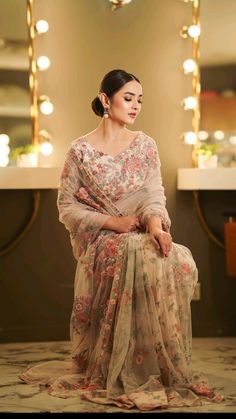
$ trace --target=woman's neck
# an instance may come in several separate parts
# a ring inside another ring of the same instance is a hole
[[[108,118],[106,121],[104,117],[98,126],[95,130],[95,131],[105,144],[106,143],[111,143],[120,139],[120,138],[124,138],[124,133],[127,133],[128,131],[125,124],[124,125],[118,124]]]

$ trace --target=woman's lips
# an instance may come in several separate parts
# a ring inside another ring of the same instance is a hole
[[[132,118],[136,118],[136,114],[130,114],[128,115]]]

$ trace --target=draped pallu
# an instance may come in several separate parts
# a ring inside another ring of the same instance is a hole
[[[212,389],[204,375],[191,369],[192,336],[190,304],[198,277],[198,271],[190,250],[184,246],[174,242],[168,257],[164,258],[152,242],[146,226],[150,216],[158,216],[161,220],[163,230],[169,231],[171,224],[166,207],[166,200],[162,181],[159,156],[156,141],[141,131],[128,147],[115,157],[100,151],[82,137],[72,142],[67,152],[60,183],[58,198],[59,219],[69,232],[74,257],[77,261],[74,286],[74,299],[70,325],[70,331],[72,347],[70,360],[64,363],[56,361],[33,367],[20,376],[26,382],[47,384],[51,395],[61,397],[79,396],[90,401],[106,404],[111,403],[127,408],[135,406],[142,411],[175,406],[188,406],[209,401],[221,401],[221,396]],[[120,233],[102,228],[110,216],[120,217],[133,214],[138,215],[141,227],[129,233]]]

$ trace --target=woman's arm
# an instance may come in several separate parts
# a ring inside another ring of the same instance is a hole
[[[170,226],[171,222],[166,208],[166,198],[164,189],[162,181],[161,169],[161,165],[158,151],[157,146],[155,141],[150,137],[150,141],[147,142],[146,150],[144,156],[144,164],[146,164],[148,168],[146,175],[146,179],[143,188],[144,192],[143,195],[140,199],[140,203],[137,209],[137,215],[139,215],[142,225],[148,228],[149,220],[152,219],[151,224],[155,223],[156,227],[163,229],[161,230],[169,231]],[[156,217],[154,222],[151,217]],[[160,226],[159,221],[162,221]]]
[[[103,225],[103,229],[113,230],[119,233],[124,233],[132,231],[139,227],[139,220],[137,216],[135,215],[131,215],[127,216],[123,216],[119,217],[115,216],[112,216],[107,219]]]
[[[150,217],[147,221],[147,230],[149,231],[153,229],[153,228],[158,229],[160,229],[162,232],[162,222],[160,217],[156,216],[150,216]]]
[[[163,255],[167,257],[172,247],[172,238],[169,232],[164,231],[162,227],[162,222],[160,217],[156,216],[152,216],[148,219],[147,224],[147,229],[156,248],[161,250],[163,254]]]

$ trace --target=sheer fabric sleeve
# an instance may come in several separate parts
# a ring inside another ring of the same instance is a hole
[[[137,214],[140,219],[141,223],[146,227],[148,219],[152,216],[158,216],[161,220],[163,230],[168,231],[170,230],[171,222],[166,207],[166,199],[165,192],[162,181],[161,168],[161,164],[158,149],[155,141],[150,136],[149,139],[145,157],[148,163],[148,168],[147,175],[145,183],[145,193],[139,206],[138,205]]]
[[[87,190],[83,183],[83,177],[81,173],[80,163],[80,152],[71,146],[67,152],[63,168],[61,175],[57,199],[57,204],[59,215],[59,221],[63,223],[69,232],[74,256],[77,260],[79,258],[82,252],[85,252],[89,244],[93,242],[98,236],[101,229],[106,220],[111,216],[108,215],[101,212],[98,206],[93,206],[93,201],[89,197]],[[81,199],[84,197],[88,204],[80,203],[78,197],[79,195]],[[88,203],[91,201],[91,205]]]

